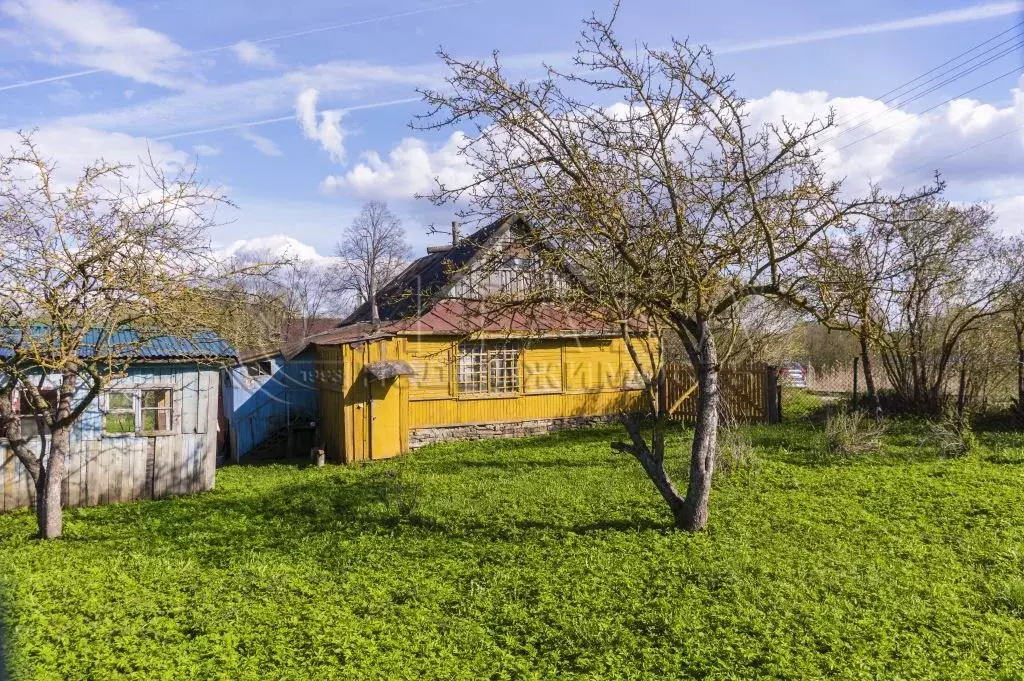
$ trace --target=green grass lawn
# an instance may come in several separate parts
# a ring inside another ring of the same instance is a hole
[[[1024,678],[1024,434],[982,434],[983,449],[960,460],[940,460],[914,426],[902,425],[887,436],[885,453],[853,461],[824,459],[818,431],[806,424],[750,429],[760,463],[716,482],[709,532],[694,537],[671,530],[668,513],[635,462],[608,449],[614,428],[541,438],[432,447],[395,461],[362,468],[275,466],[222,469],[213,493],[172,500],[69,511],[63,541],[35,542],[30,513],[0,516],[0,588],[9,674],[12,679],[145,679],[811,678]]]

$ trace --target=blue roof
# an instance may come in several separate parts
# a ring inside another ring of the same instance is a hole
[[[84,358],[110,354],[122,357],[128,356],[141,361],[147,360],[237,358],[237,351],[225,340],[213,331],[203,331],[186,338],[169,335],[148,335],[132,329],[121,329],[116,331],[105,341],[101,342],[102,330],[94,328],[85,334],[79,356]],[[11,347],[20,341],[22,331],[18,329],[8,329],[2,335],[7,337],[0,344],[0,357],[8,357],[13,354]],[[40,324],[32,327],[32,334],[42,341],[50,334],[50,327]]]

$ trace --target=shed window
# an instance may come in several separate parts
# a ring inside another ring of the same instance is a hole
[[[271,360],[267,359],[268,360],[260,360],[246,364],[246,371],[249,378],[267,377],[272,375],[273,371]]]
[[[107,393],[107,407],[103,419],[103,429],[105,433],[116,434],[134,433],[136,429],[135,396],[132,392],[122,391],[116,391]]]
[[[171,430],[172,415],[171,390],[166,388],[146,389],[141,391],[141,430],[142,434],[166,432]]]
[[[23,437],[30,438],[39,435],[39,423],[34,412],[31,408],[26,389],[19,389],[14,394],[14,406],[21,419],[21,431]],[[57,388],[44,388],[37,390],[46,402],[50,412],[55,415],[58,406],[59,394]],[[44,433],[48,428],[43,424]]]
[[[459,344],[458,379],[459,394],[503,394],[519,392],[519,348],[505,344],[477,342]]]

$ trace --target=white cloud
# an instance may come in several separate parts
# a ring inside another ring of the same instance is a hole
[[[4,0],[0,5],[0,12],[17,22],[20,27],[19,35],[22,41],[33,47],[35,53],[45,54],[44,59],[57,63],[72,64],[89,67],[89,72],[72,73],[72,77],[98,71],[106,71],[141,82],[175,88],[184,87],[188,81],[179,74],[186,51],[163,33],[137,25],[130,13],[104,0]]]
[[[320,255],[314,247],[304,243],[294,237],[283,234],[273,234],[269,235],[237,240],[217,250],[217,254],[222,258],[227,258],[235,255],[248,254],[268,255],[272,258],[291,259],[309,262],[320,265],[325,265],[337,262],[338,258]]]
[[[363,198],[392,199],[405,199],[430,193],[436,186],[435,178],[448,185],[464,184],[472,179],[472,173],[457,152],[466,139],[462,133],[456,132],[441,146],[432,150],[425,141],[414,138],[405,138],[383,158],[375,151],[363,153],[361,162],[343,175],[329,175],[321,184],[322,190],[328,193],[342,192]]]
[[[342,112],[337,110],[324,110],[318,113],[316,108],[319,92],[314,88],[308,88],[300,93],[296,102],[296,113],[303,135],[308,139],[319,142],[323,149],[328,152],[332,160],[340,163],[345,161],[344,139],[346,134],[340,124]]]
[[[349,62],[332,62],[301,70],[215,87],[197,85],[187,91],[126,106],[65,118],[64,122],[96,128],[126,131],[158,137],[213,128],[234,127],[241,123],[249,124],[262,119],[291,120],[296,114],[296,93],[313,87],[323,96],[359,98],[355,104],[387,98],[398,90],[407,97],[411,86],[424,86],[435,83],[434,76],[427,71]]]
[[[832,108],[836,113],[836,126],[820,135],[823,167],[833,176],[844,177],[850,191],[860,191],[873,181],[890,190],[919,186],[930,181],[933,172],[939,169],[949,185],[950,196],[962,201],[991,201],[1000,217],[1000,229],[1022,231],[1024,225],[1024,76],[1013,90],[1010,104],[1000,106],[963,98],[920,115],[864,97],[833,97],[823,91],[795,92],[777,91],[747,103],[752,125],[784,118],[793,123],[808,122],[813,115],[824,119]],[[466,138],[457,132],[443,145],[434,149],[422,139],[405,138],[383,157],[376,151],[363,152],[360,162],[346,173],[326,177],[321,184],[322,191],[364,198],[401,199],[431,192],[437,178],[447,185],[467,184],[473,176],[457,152]]]
[[[208,157],[218,155],[222,152],[220,148],[204,144],[198,144],[193,146],[193,150],[197,156],[204,156]]]
[[[275,142],[248,129],[243,128],[236,133],[243,139],[250,142],[254,148],[264,155],[274,157],[282,156],[282,152]]]
[[[249,41],[243,40],[233,45],[231,49],[237,59],[244,64],[264,68],[271,68],[277,65],[277,60],[275,54],[271,49]]]
[[[138,164],[140,159],[151,154],[155,162],[165,171],[173,172],[186,166],[189,162],[189,155],[167,143],[153,142],[126,134],[102,131],[76,126],[64,126],[57,125],[40,127],[32,135],[33,140],[43,157],[54,161],[56,165],[55,178],[59,185],[69,185],[77,181],[83,169],[101,158],[110,163]],[[18,132],[0,129],[0,148],[6,149],[19,144]]]
[[[86,97],[68,81],[59,81],[54,84],[54,87],[47,97],[49,101],[56,105],[66,107],[74,107],[80,105]]]

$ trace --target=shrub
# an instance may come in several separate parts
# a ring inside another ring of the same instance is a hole
[[[977,449],[978,442],[969,422],[965,420],[962,422],[953,415],[945,417],[942,421],[929,423],[931,439],[938,451],[939,456],[945,458],[958,458],[966,455]]]
[[[883,427],[860,411],[839,410],[829,415],[825,423],[825,447],[827,454],[846,458],[877,451],[880,447],[883,433]]]

